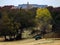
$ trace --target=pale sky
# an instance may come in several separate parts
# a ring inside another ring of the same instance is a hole
[[[60,6],[60,0],[0,0],[0,6],[9,5],[15,5],[16,6],[20,4],[26,4],[28,2],[31,4],[36,4],[43,5],[47,5],[51,6],[58,7]]]

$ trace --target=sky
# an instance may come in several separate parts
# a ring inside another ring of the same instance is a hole
[[[0,0],[0,6],[9,5],[13,5],[18,6],[20,4],[27,4],[28,1],[30,3],[28,4],[33,4],[46,5],[50,6],[59,7],[60,5],[60,0]]]

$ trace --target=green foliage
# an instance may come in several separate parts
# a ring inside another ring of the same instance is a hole
[[[35,26],[35,21],[34,23],[35,16],[34,15],[36,14],[32,13],[34,11],[27,10],[27,11],[23,9],[22,8],[18,14],[19,18],[19,22],[20,22],[22,27],[25,28],[32,27],[30,26]]]
[[[21,9],[6,9],[4,7],[2,11],[1,9],[2,15],[2,17],[1,22],[2,22],[0,26],[1,27],[2,26],[2,28],[1,28],[0,27],[1,30],[0,29],[0,33],[3,37],[4,35],[6,39],[6,36],[9,36],[11,39],[11,36],[16,36],[18,39],[19,35],[21,39],[22,36],[22,32],[24,28],[34,27],[36,23],[35,22],[35,17],[36,13],[35,15],[36,11],[34,8],[34,10],[30,9],[29,10]]]
[[[2,14],[1,23],[2,21],[0,31],[0,35],[5,36],[13,36],[17,34],[19,32],[17,32],[20,26],[20,23],[16,22],[13,17],[11,18],[9,18],[9,16],[7,12],[5,10],[3,13],[2,11]]]

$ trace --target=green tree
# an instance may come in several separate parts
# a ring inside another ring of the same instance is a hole
[[[2,19],[2,30],[0,30],[2,32],[0,32],[3,37],[4,35],[6,41],[6,37],[7,35],[10,39],[11,41],[11,37],[14,36],[14,39],[17,34],[17,30],[19,29],[20,23],[14,21],[14,18],[9,18],[8,13],[7,12],[3,12],[3,15],[1,21]]]
[[[35,8],[26,10],[27,9],[12,9],[8,8],[7,10],[7,6],[6,8],[3,8],[2,11],[2,19],[1,20],[2,24],[1,22],[2,26],[1,24],[2,27],[0,31],[1,35],[5,37],[6,40],[6,36],[9,36],[10,40],[13,35],[16,39],[21,39],[22,37],[22,33],[24,28],[34,27],[36,24],[35,18],[36,14],[36,9]]]
[[[35,24],[35,19],[36,13],[35,15],[36,10],[34,11],[33,12],[30,8],[30,10],[20,9],[20,11],[18,13],[17,21],[20,22],[21,25],[20,30],[21,33],[19,34],[21,39],[22,37],[22,33],[24,28],[34,27],[36,23]],[[19,37],[19,36],[18,35],[18,37]]]

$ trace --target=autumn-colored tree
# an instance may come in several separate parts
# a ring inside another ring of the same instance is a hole
[[[38,8],[36,12],[37,12],[36,15],[37,13],[36,18],[36,20],[38,24],[39,26],[40,24],[40,29],[43,33],[44,35],[46,32],[46,30],[48,26],[51,22],[52,18],[50,13],[48,9],[46,8]]]

